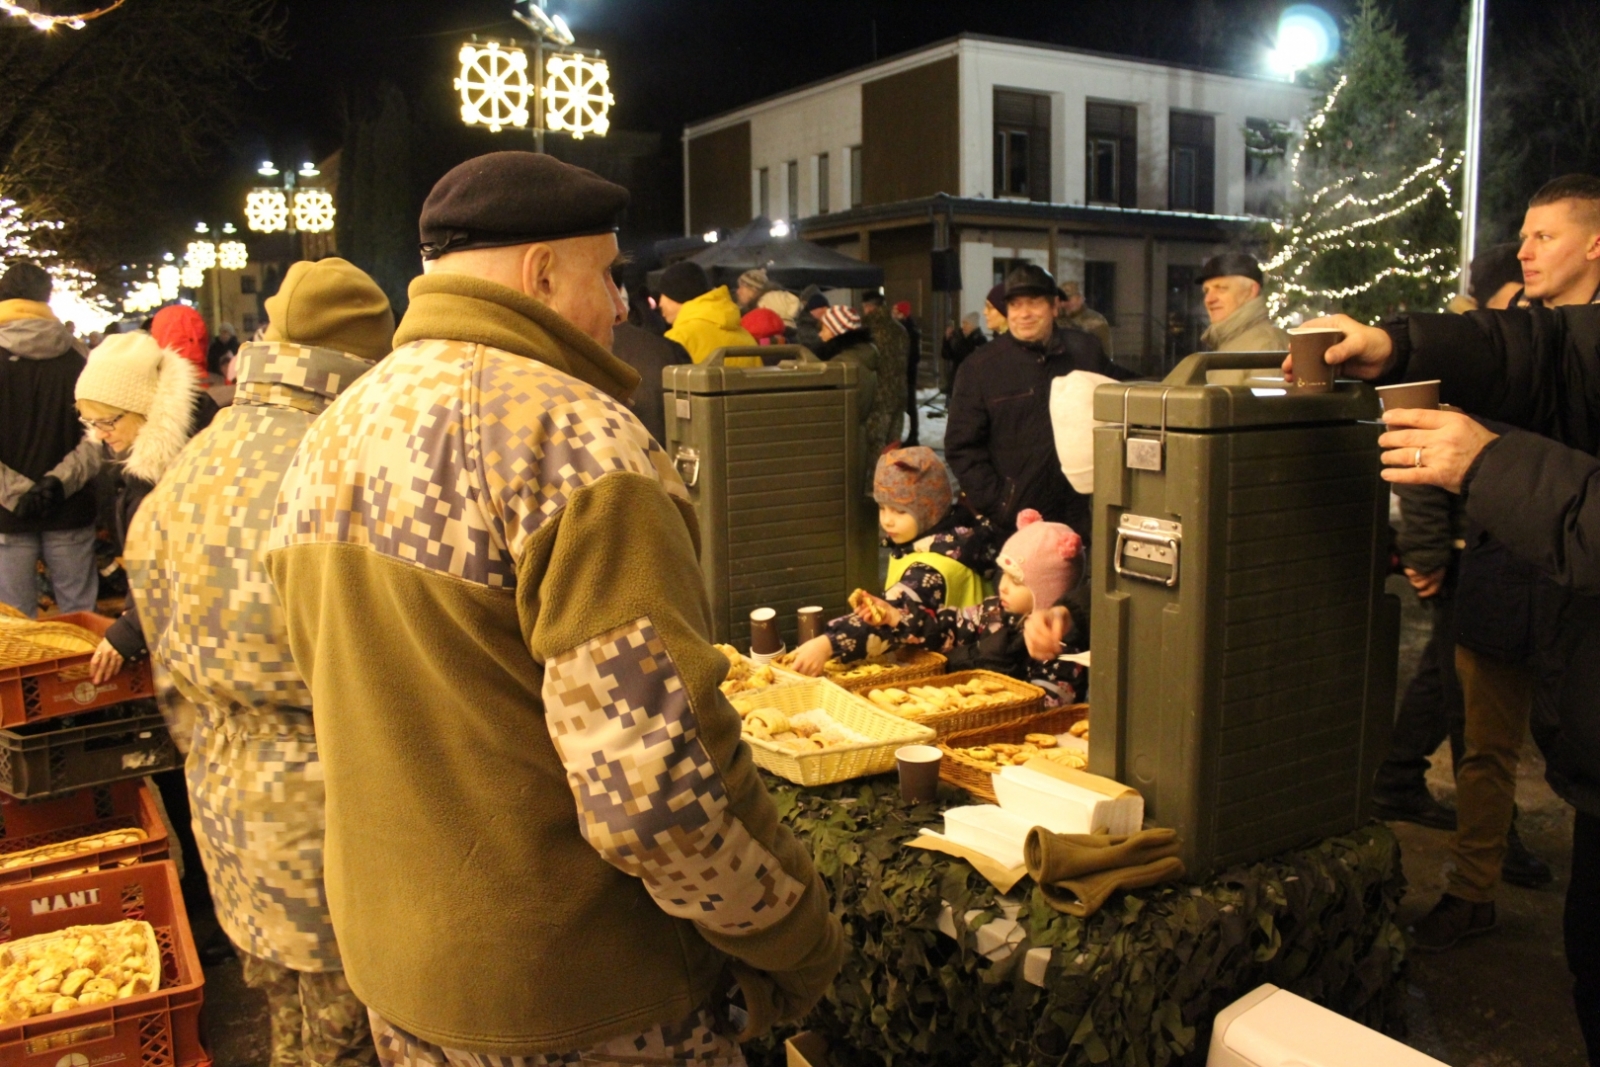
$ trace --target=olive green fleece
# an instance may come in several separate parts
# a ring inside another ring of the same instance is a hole
[[[803,1013],[829,986],[842,954],[841,932],[805,850],[781,824],[739,736],[739,719],[717,689],[728,664],[706,641],[708,611],[695,557],[690,515],[650,477],[618,471],[576,492],[565,509],[538,531],[519,564],[517,590],[491,590],[353,546],[321,543],[278,549],[268,562],[277,589],[319,589],[321,598],[284,597],[294,653],[313,691],[328,786],[327,892],[349,979],[358,998],[396,1026],[443,1047],[499,1055],[567,1052],[683,1018],[707,1003],[725,979],[727,953],[771,975],[789,1017]],[[685,685],[704,747],[719,769],[733,812],[793,877],[810,886],[788,917],[746,938],[715,935],[660,910],[641,882],[606,863],[583,838],[566,773],[543,722],[543,662],[642,616],[656,629]],[[413,965],[396,968],[396,945]]]
[[[641,380],[637,372],[553,310],[516,290],[469,275],[440,272],[416,277],[409,286],[409,307],[393,337],[396,349],[417,340],[452,340],[480,344],[537,360],[573,376],[625,403]]]

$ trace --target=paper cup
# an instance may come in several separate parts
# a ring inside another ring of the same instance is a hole
[[[750,616],[751,634],[751,656],[761,655],[772,656],[782,652],[784,647],[776,622],[776,611],[768,606],[752,611]]]
[[[1440,380],[1431,380],[1376,388],[1382,411],[1404,409],[1423,409],[1436,410],[1440,408]]]
[[[823,617],[823,608],[819,606],[809,606],[799,608],[797,614],[797,643],[802,644],[824,634],[826,626],[826,622]]]
[[[939,774],[943,753],[937,747],[925,745],[911,745],[896,749],[896,755],[902,799],[911,804],[931,803],[936,799]]]
[[[1346,338],[1344,332],[1336,329],[1302,327],[1289,330],[1293,378],[1295,387],[1308,392],[1327,392],[1333,389],[1335,369],[1326,362],[1326,351]]]

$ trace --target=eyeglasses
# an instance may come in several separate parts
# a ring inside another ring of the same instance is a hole
[[[97,419],[81,418],[80,422],[88,429],[104,433],[110,432],[114,427],[127,413],[123,412],[114,417],[106,419]]]

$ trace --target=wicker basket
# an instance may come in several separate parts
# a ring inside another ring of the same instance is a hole
[[[895,769],[895,750],[904,745],[934,743],[934,730],[882,712],[863,699],[818,679],[741,695],[739,702],[754,709],[771,708],[792,715],[820,708],[841,725],[874,739],[870,742],[840,746],[808,753],[792,753],[770,742],[746,736],[758,767],[803,786],[819,786],[886,772]]]
[[[940,738],[958,732],[1001,724],[1036,712],[1042,705],[1045,694],[1040,688],[994,672],[977,670],[912,680],[915,686],[950,687],[979,678],[1002,685],[1012,696],[1006,702],[984,707],[949,711],[910,720],[933,728]],[[905,684],[887,687],[909,688]],[[887,688],[876,684],[871,689]],[[862,693],[865,698],[870,690]]]
[[[858,667],[868,663],[887,667],[887,670],[860,677],[826,675],[827,680],[849,691],[863,693],[868,690],[888,686],[900,686],[907,682],[918,681],[939,675],[944,671],[947,661],[945,656],[923,649],[904,649],[884,656],[869,658],[851,666]]]
[[[941,737],[937,744],[945,755],[940,764],[941,779],[966,791],[974,797],[988,803],[998,803],[992,784],[993,772],[956,750],[996,743],[1022,744],[1028,734],[1045,733],[1058,735],[1067,732],[1072,725],[1088,717],[1089,705],[1080,705],[1057,708],[994,725]]]

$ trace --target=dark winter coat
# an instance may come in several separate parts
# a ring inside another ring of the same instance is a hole
[[[945,447],[947,460],[971,506],[1005,531],[1014,527],[1016,513],[1028,508],[1037,509],[1046,521],[1067,523],[1087,539],[1090,531],[1089,498],[1074,490],[1062,472],[1055,448],[1049,405],[1052,380],[1082,369],[1125,381],[1134,375],[1108,360],[1095,337],[1081,331],[1057,328],[1043,345],[1026,345],[1007,333],[971,355],[958,370],[950,398]]]
[[[1441,400],[1515,428],[1488,445],[1468,473],[1462,492],[1469,520],[1504,545],[1511,555],[1538,568],[1545,579],[1531,592],[1533,663],[1539,678],[1533,714],[1534,733],[1544,752],[1551,787],[1581,811],[1600,817],[1600,458],[1600,307],[1577,307],[1408,316],[1387,326],[1396,346],[1395,380],[1441,379]]]
[[[681,345],[640,327],[625,323],[615,327],[612,353],[639,373],[641,380],[627,405],[657,442],[665,442],[665,427],[663,389],[663,368],[692,362],[686,349]]]
[[[86,362],[82,346],[55,318],[29,316],[0,321],[0,459],[6,483],[15,482],[16,497],[48,474],[61,479],[70,496],[47,515],[24,521],[0,503],[0,534],[35,533],[88,527],[95,522],[92,445],[81,450],[86,457],[79,478],[67,473],[85,435],[74,400],[75,383]]]

